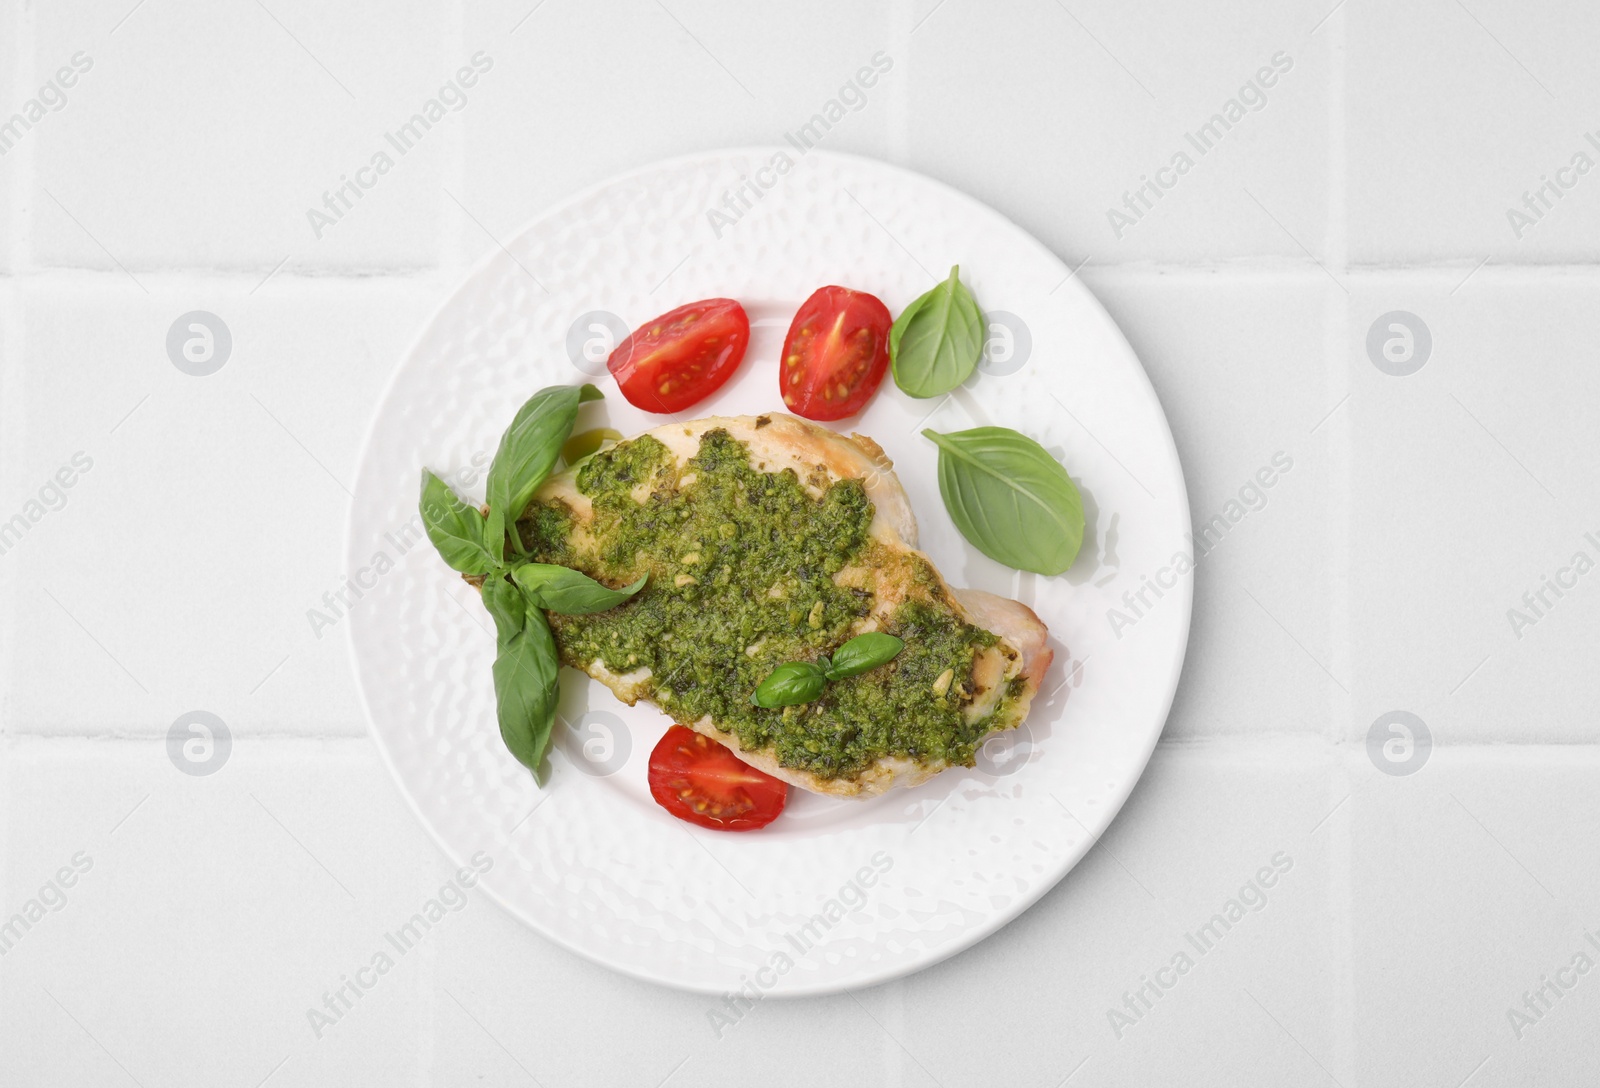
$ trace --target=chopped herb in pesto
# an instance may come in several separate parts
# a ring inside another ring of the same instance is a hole
[[[993,719],[965,720],[974,655],[998,641],[994,635],[961,619],[926,559],[873,542],[869,532],[874,510],[860,479],[802,480],[791,470],[772,474],[752,465],[747,447],[719,428],[702,435],[696,455],[681,465],[663,443],[648,434],[597,452],[578,470],[577,488],[593,505],[593,522],[579,526],[573,509],[558,501],[535,500],[517,526],[535,559],[574,567],[612,586],[648,575],[648,585],[627,603],[594,615],[548,616],[563,662],[583,669],[596,660],[617,676],[650,671],[645,692],[678,722],[693,723],[706,716],[747,749],[771,748],[780,765],[830,778],[854,778],[884,755],[969,766]],[[818,661],[839,649],[874,608],[873,591],[834,581],[842,569],[902,563],[904,600],[876,621],[878,630],[905,641],[904,649],[880,667],[830,683],[813,702],[771,709],[751,705],[750,695],[783,662]]]

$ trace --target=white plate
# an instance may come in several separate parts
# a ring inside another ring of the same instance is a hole
[[[1165,417],[1131,348],[1099,304],[1054,255],[992,210],[931,180],[872,160],[777,148],[711,153],[657,164],[597,186],[538,219],[481,264],[429,322],[398,370],[376,416],[360,465],[347,546],[350,573],[364,593],[348,623],[357,674],[377,743],[418,816],[457,862],[483,851],[493,864],[481,887],[534,930],[591,959],[634,976],[702,992],[820,993],[867,985],[915,971],[971,945],[1018,915],[1063,877],[1107,826],[1138,779],[1161,731],[1179,675],[1190,621],[1191,579],[1145,595],[1138,618],[1123,600],[1188,548],[1189,515],[1181,471]],[[1010,327],[979,374],[946,400],[913,401],[887,381],[866,412],[845,427],[874,437],[894,460],[921,523],[921,543],[951,583],[993,590],[1029,602],[1051,629],[1056,658],[1026,726],[984,748],[978,769],[949,771],[921,787],[858,803],[795,793],[782,819],[760,833],[728,834],[694,829],[659,810],[646,791],[646,758],[669,721],[652,707],[625,708],[602,686],[564,669],[561,736],[543,792],[504,749],[494,721],[492,626],[475,595],[422,541],[416,511],[420,469],[479,471],[464,490],[482,498],[482,470],[517,406],[540,386],[594,379],[609,396],[595,414],[627,435],[663,422],[628,406],[604,370],[605,338],[570,354],[610,312],[630,326],[690,300],[723,295],[743,300],[755,326],[748,356],[734,380],[685,417],[779,410],[775,360],[794,308],[817,287],[834,282],[873,292],[896,313],[955,265],[991,319]],[[1058,454],[1080,486],[1091,522],[1082,554],[1069,575],[1050,579],[1006,570],[963,542],[937,494],[935,450],[919,429],[955,430],[985,424],[1014,426]],[[1111,607],[1135,620],[1113,631]]]

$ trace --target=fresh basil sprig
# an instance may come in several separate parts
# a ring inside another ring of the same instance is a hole
[[[759,684],[751,697],[752,704],[766,709],[811,703],[822,695],[828,683],[859,675],[893,660],[905,646],[900,638],[880,632],[867,632],[849,640],[837,649],[831,659],[825,656],[818,662],[790,662],[778,666]]]
[[[474,575],[487,573],[497,565],[497,560],[486,545],[486,520],[482,512],[462,501],[446,482],[430,471],[424,469],[420,506],[427,535],[448,565],[460,572]]]
[[[531,770],[542,784],[542,763],[550,742],[559,692],[557,678],[559,662],[556,646],[546,618],[538,608],[527,608],[524,613],[521,630],[500,641],[492,670],[497,700],[497,717],[503,741],[518,761]]]
[[[420,507],[426,532],[448,565],[466,575],[482,575],[482,599],[496,626],[497,654],[493,669],[500,733],[510,752],[542,782],[542,764],[550,743],[558,696],[559,654],[544,611],[584,615],[612,608],[635,595],[645,584],[645,577],[616,591],[573,569],[506,558],[505,545],[509,530],[518,558],[526,553],[514,524],[550,473],[576,421],[579,405],[603,396],[594,386],[547,388],[536,393],[523,406],[503,436],[488,475],[489,515],[462,501],[443,480],[425,469]]]
[[[562,614],[579,615],[605,611],[626,601],[643,588],[647,579],[644,575],[628,586],[613,590],[575,570],[555,565],[528,562],[514,568],[511,573],[512,579],[534,606]]]
[[[587,384],[580,387],[566,386],[549,387],[536,393],[521,408],[502,437],[488,474],[486,487],[489,512],[487,530],[489,548],[496,559],[503,559],[506,530],[510,529],[514,548],[519,556],[526,553],[515,527],[515,520],[527,506],[539,486],[547,478],[575,424],[580,404],[603,397],[596,387]]]
[[[938,477],[941,496],[952,519],[964,538],[987,556],[1014,568],[1051,576],[1068,570],[1080,550],[1085,525],[1081,496],[1064,467],[1035,441],[1007,427],[981,427],[945,435],[923,429],[922,434],[939,446]]]
[[[503,741],[514,756],[542,782],[542,762],[550,740],[559,692],[557,678],[559,662],[546,619],[537,607],[530,607],[521,591],[499,569],[483,580],[482,599],[497,628],[497,655],[492,670],[497,702],[497,718]]]
[[[889,351],[894,379],[899,388],[914,398],[927,398],[942,395],[961,385],[970,376],[981,358],[986,338],[984,318],[972,295],[959,280],[959,266],[953,266],[947,279],[910,303],[892,325],[889,337]]]
[[[499,573],[485,579],[481,588],[481,595],[487,610],[496,624],[497,644],[502,647],[523,630],[528,603],[519,589]]]

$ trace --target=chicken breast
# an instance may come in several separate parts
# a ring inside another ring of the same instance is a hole
[[[584,671],[629,704],[648,699],[676,720],[734,749],[744,761],[799,788],[837,797],[867,797],[897,786],[915,786],[950,766],[971,764],[985,737],[1021,723],[1052,659],[1046,627],[1026,605],[985,592],[951,589],[917,545],[917,528],[910,503],[881,447],[862,435],[844,436],[794,416],[772,415],[710,418],[664,425],[610,447],[546,481],[517,526],[535,557],[573,567],[613,586],[649,574],[647,588],[619,608],[589,616],[548,616],[564,663]],[[895,661],[832,685],[813,703],[778,709],[755,708],[749,698],[764,675],[786,661],[815,660],[859,633],[876,630],[897,634],[907,644]]]

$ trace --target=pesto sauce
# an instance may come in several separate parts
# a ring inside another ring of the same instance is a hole
[[[860,479],[833,480],[816,499],[792,470],[771,474],[751,465],[748,447],[718,428],[703,434],[696,456],[681,467],[664,444],[648,434],[593,455],[578,471],[577,486],[593,505],[592,543],[574,551],[572,511],[562,502],[535,502],[518,524],[536,559],[572,566],[613,585],[649,573],[649,585],[629,602],[606,612],[584,616],[549,616],[563,662],[581,669],[597,658],[616,675],[651,669],[649,697],[680,723],[707,716],[746,749],[771,748],[781,765],[831,779],[853,779],[883,755],[970,766],[991,719],[968,724],[962,713],[975,654],[998,639],[959,618],[925,559],[876,544],[868,533],[875,512]],[[908,596],[879,628],[906,640],[905,650],[890,664],[830,685],[817,702],[770,710],[750,705],[750,693],[773,668],[787,661],[814,660],[845,642],[874,603],[871,590],[839,586],[833,576],[849,564],[904,563]]]

